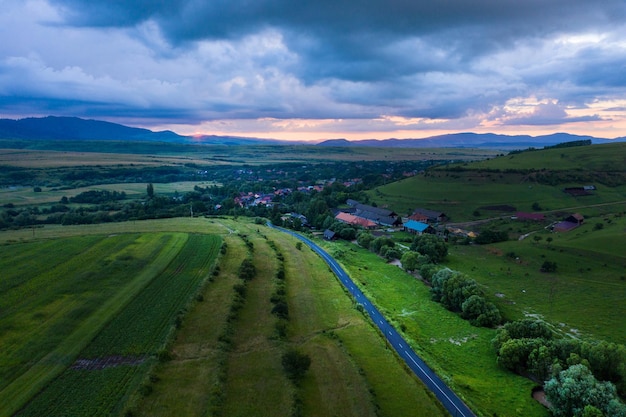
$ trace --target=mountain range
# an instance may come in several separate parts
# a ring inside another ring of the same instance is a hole
[[[61,117],[50,116],[41,118],[7,119],[0,119],[0,139],[6,139],[26,141],[86,141],[90,140],[105,141],[142,141],[195,144],[240,145],[266,144],[285,145],[310,144],[310,143],[248,137],[206,135],[202,136],[183,136],[171,131],[152,131],[148,129],[132,127],[104,121],[83,119],[74,117]],[[626,137],[611,139],[560,133],[538,136],[465,133],[455,133],[419,139],[377,139],[350,141],[343,139],[332,139],[319,142],[316,146],[353,147],[383,147],[428,148],[449,147],[507,149],[521,149],[531,147],[553,146],[560,143],[583,140],[590,140],[595,144],[626,141]]]

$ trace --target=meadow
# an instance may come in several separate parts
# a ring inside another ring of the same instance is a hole
[[[623,319],[626,313],[623,301],[626,296],[626,257],[624,252],[626,219],[620,216],[605,216],[604,227],[598,230],[595,222],[589,222],[574,230],[566,233],[551,233],[540,227],[523,241],[515,240],[488,245],[451,245],[449,258],[445,265],[453,269],[462,271],[481,284],[492,301],[497,304],[508,319],[518,319],[526,317],[538,317],[553,325],[556,331],[569,337],[605,340],[622,344],[626,343],[626,324]],[[546,261],[556,262],[557,271],[553,273],[541,272],[541,266]]]
[[[27,144],[0,139],[0,165],[25,168],[53,168],[73,166],[125,166],[133,164],[138,166],[209,165],[260,165],[299,162],[303,163],[345,161],[411,161],[434,160],[455,160],[459,161],[478,160],[495,156],[497,151],[485,149],[423,148],[328,147],[311,145],[263,145],[235,146],[206,144],[202,145],[190,145],[159,143],[99,142],[31,142]]]
[[[594,213],[601,205],[623,204],[626,200],[626,186],[623,181],[626,149],[625,143],[530,151],[467,163],[438,167],[420,175],[382,186],[367,192],[373,200],[390,207],[403,215],[409,215],[416,207],[445,212],[453,223],[513,214],[517,211],[540,211],[547,213],[576,210],[583,214]],[[597,189],[587,196],[573,196],[562,191],[566,187],[580,187],[593,184]],[[614,212],[616,207],[608,207],[604,212]]]

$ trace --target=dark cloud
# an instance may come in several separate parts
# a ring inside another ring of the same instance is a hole
[[[573,117],[569,116],[566,110],[560,105],[556,103],[545,103],[535,106],[531,114],[519,116],[514,116],[509,118],[504,121],[503,125],[513,125],[517,126],[521,125],[538,126],[560,125],[564,124],[585,122],[598,121],[603,120],[599,115]]]
[[[0,36],[20,40],[0,46],[0,104],[6,108],[22,109],[38,101],[42,108],[97,117],[101,115],[194,123],[215,119],[299,118],[362,119],[389,116],[478,123],[482,116],[506,125],[540,125],[602,120],[595,116],[569,116],[564,108],[585,108],[587,103],[622,99],[626,94],[626,3],[622,0],[524,0],[449,0],[442,2],[419,0],[329,0],[307,1],[279,0],[35,0],[28,2],[9,0],[5,17],[0,10]],[[555,107],[541,105],[520,115],[503,110],[502,118],[493,116],[512,99],[535,97],[537,103],[560,103]],[[623,107],[621,101],[611,104],[611,108]]]

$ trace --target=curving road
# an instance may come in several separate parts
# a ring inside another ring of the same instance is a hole
[[[455,393],[432,371],[412,349],[399,333],[387,321],[373,304],[364,295],[334,258],[319,246],[309,239],[290,230],[278,227],[268,222],[268,226],[294,236],[305,243],[323,259],[343,284],[364,308],[390,344],[415,374],[435,395],[453,417],[477,417]]]

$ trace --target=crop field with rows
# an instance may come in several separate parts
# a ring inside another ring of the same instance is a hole
[[[0,267],[3,271],[0,287],[3,296],[0,314],[0,401],[3,405],[0,415],[11,415],[21,409],[18,415],[107,415],[121,407],[131,389],[141,382],[150,363],[162,349],[185,309],[209,274],[218,254],[221,240],[218,236],[181,233],[130,234],[91,235],[4,245],[0,254]]]

